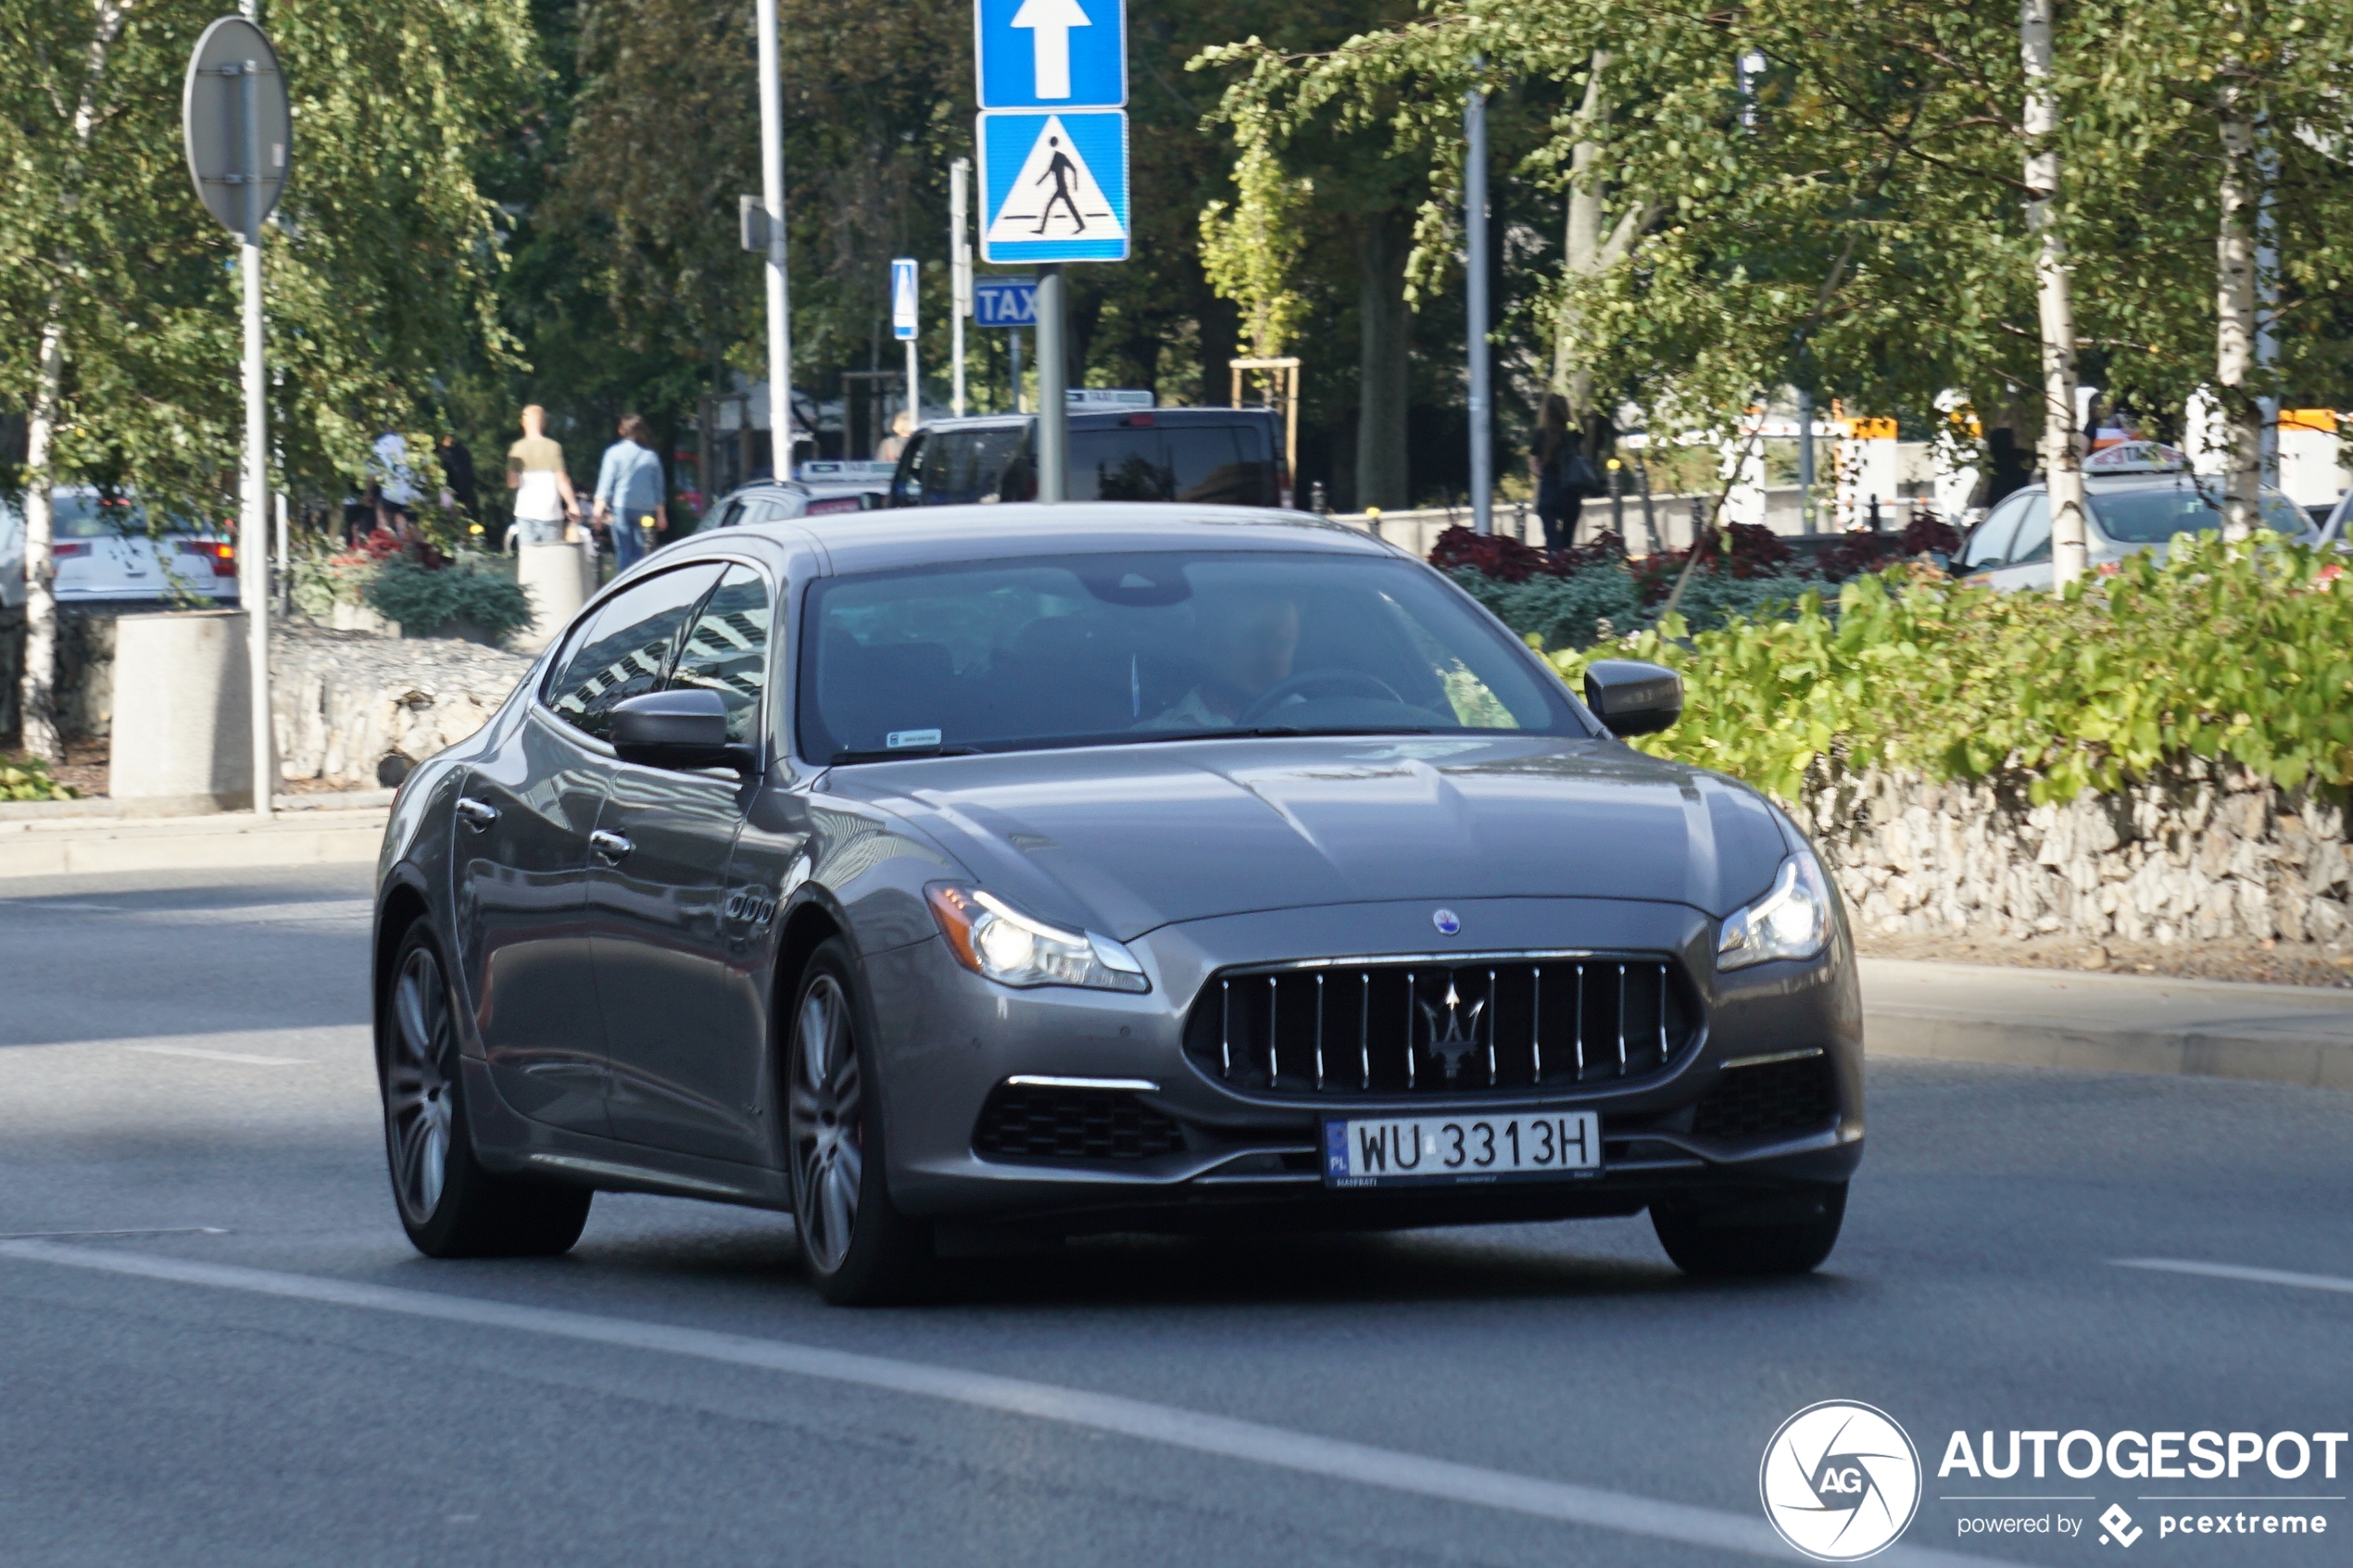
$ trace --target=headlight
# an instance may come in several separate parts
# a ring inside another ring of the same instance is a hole
[[[1831,903],[1826,880],[1814,855],[1802,849],[1783,861],[1773,887],[1764,897],[1729,917],[1722,928],[1718,963],[1719,970],[1731,970],[1768,960],[1812,959],[1823,949],[1830,933]]]
[[[1141,965],[1121,943],[1097,934],[1064,932],[1027,917],[986,891],[940,883],[926,889],[932,910],[956,957],[967,967],[990,979],[1011,986],[1068,985],[1141,993],[1151,989]]]

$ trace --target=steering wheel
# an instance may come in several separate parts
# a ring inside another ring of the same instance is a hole
[[[1254,725],[1290,697],[1306,695],[1312,687],[1338,688],[1322,693],[1328,696],[1353,695],[1384,698],[1404,706],[1404,698],[1384,681],[1366,672],[1343,669],[1326,669],[1298,673],[1277,684],[1251,703],[1236,721],[1242,726]]]

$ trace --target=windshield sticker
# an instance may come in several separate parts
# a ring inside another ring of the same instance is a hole
[[[889,732],[886,734],[886,746],[889,749],[935,746],[941,743],[942,732],[937,728]]]

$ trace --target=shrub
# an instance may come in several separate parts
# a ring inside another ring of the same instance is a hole
[[[517,582],[475,554],[462,553],[448,564],[432,567],[405,553],[388,556],[376,569],[365,590],[365,601],[385,618],[398,622],[409,635],[429,634],[455,621],[471,621],[497,643],[532,623],[534,616],[528,598]]]
[[[72,799],[77,797],[75,790],[49,777],[45,762],[36,757],[12,762],[0,761],[0,801],[42,801]]]
[[[1686,677],[1687,710],[1675,728],[1634,742],[1648,751],[1728,771],[1793,802],[1816,764],[1916,770],[1934,779],[1981,779],[2002,772],[2025,774],[2035,804],[2120,789],[2127,780],[2190,756],[2234,763],[2280,786],[2353,784],[2353,595],[2336,560],[2267,535],[2249,545],[2184,537],[2163,565],[2139,555],[2057,597],[1961,587],[1920,569],[1899,567],[1846,583],[1831,615],[1818,592],[1806,592],[1788,618],[1737,621],[1683,638],[1680,618],[1617,643],[1550,657],[1572,685],[1594,657],[1634,657],[1676,667]]]

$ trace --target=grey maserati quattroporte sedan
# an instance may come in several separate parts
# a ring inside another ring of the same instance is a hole
[[[1101,1231],[1400,1227],[1641,1213],[1686,1271],[1749,1274],[1812,1269],[1833,1247],[1863,1137],[1860,1017],[1854,959],[1836,894],[1793,822],[1740,783],[1637,753],[1615,737],[1671,724],[1682,702],[1675,674],[1630,661],[1595,665],[1579,702],[1548,667],[1443,576],[1381,542],[1302,514],[1176,506],[1088,504],[924,508],[741,526],[661,550],[591,602],[486,726],[404,781],[382,852],[374,947],[377,1040],[393,1188],[409,1236],[434,1256],[557,1253],[574,1243],[597,1190],[663,1193],[790,1210],[817,1288],[845,1303],[901,1293],[938,1260]]]

